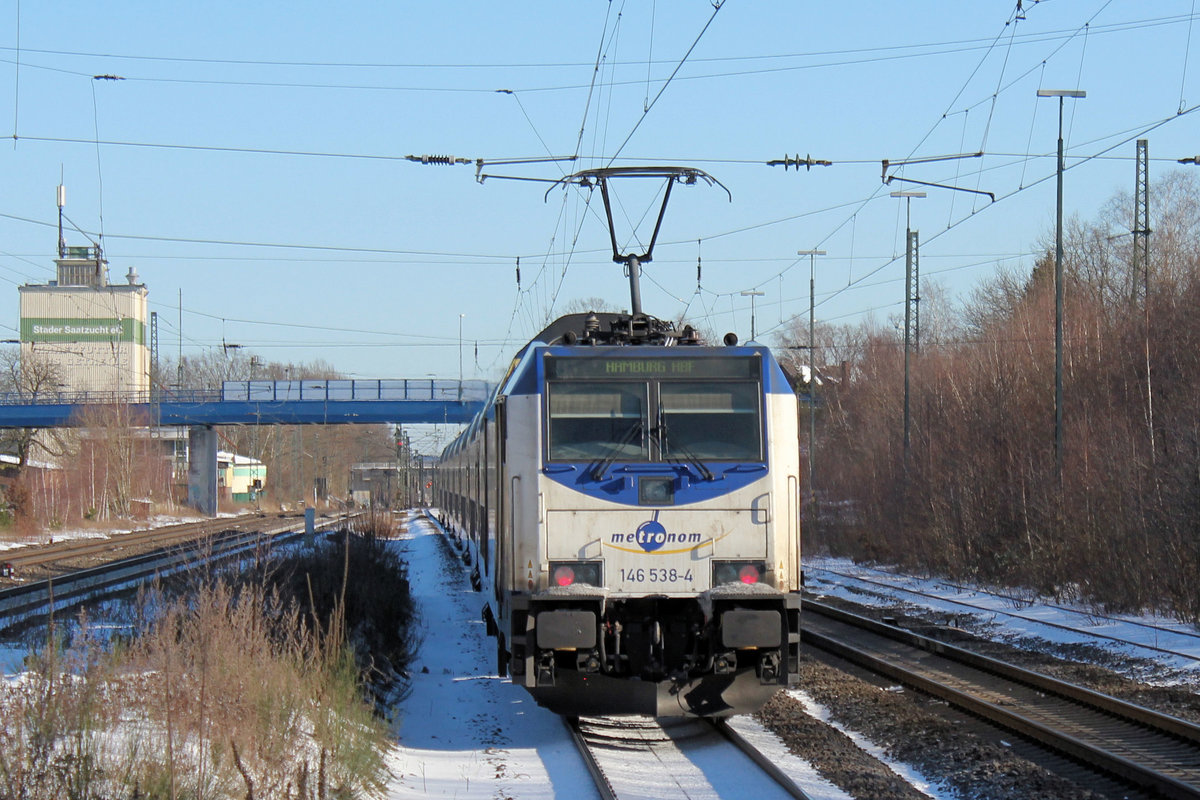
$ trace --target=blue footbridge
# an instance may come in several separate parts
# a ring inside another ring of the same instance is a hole
[[[425,379],[255,381],[226,381],[220,390],[159,390],[135,393],[96,392],[76,393],[0,393],[0,428],[87,427],[90,409],[115,405],[127,409],[129,417],[147,426],[205,426],[251,424],[363,424],[468,423],[485,404],[492,388],[485,381]]]
[[[220,390],[198,391],[156,390],[138,393],[0,393],[0,428],[28,428],[89,427],[102,409],[121,408],[121,418],[138,427],[186,427],[189,431],[189,502],[205,514],[217,513],[217,426],[231,425],[362,424],[466,424],[484,407],[493,389],[486,381],[426,379],[226,381]]]

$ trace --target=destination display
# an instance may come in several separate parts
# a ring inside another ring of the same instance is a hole
[[[654,357],[622,356],[590,357],[573,357],[547,356],[545,360],[545,374],[547,380],[657,378],[708,379],[756,379],[761,371],[759,356],[683,357]]]

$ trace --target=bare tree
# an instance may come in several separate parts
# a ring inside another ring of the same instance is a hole
[[[817,527],[821,540],[808,543],[860,557],[894,560],[923,570],[1024,586],[1120,608],[1162,608],[1191,619],[1200,618],[1200,590],[1194,576],[1200,569],[1200,480],[1200,322],[1194,310],[1200,303],[1200,179],[1175,172],[1154,185],[1149,263],[1134,261],[1129,230],[1133,212],[1127,194],[1114,198],[1094,221],[1071,221],[1065,254],[1064,469],[1058,478],[1053,434],[1054,332],[1053,256],[1044,248],[1027,273],[1004,271],[982,284],[957,315],[946,305],[934,312],[936,293],[926,289],[922,312],[922,352],[913,369],[913,433],[910,453],[900,445],[902,349],[895,331],[884,326],[855,341],[851,382],[817,418],[823,456],[823,490],[854,509],[853,525]],[[789,330],[786,343],[806,343],[806,325]],[[1153,379],[1153,415],[1146,386]]]
[[[81,430],[74,460],[77,491],[86,497],[80,502],[101,518],[130,516],[136,498],[165,499],[171,497],[167,483],[170,473],[166,455],[155,448],[155,442],[144,434],[148,429],[148,420],[137,418],[128,403],[88,405],[80,411],[75,421]]]
[[[40,398],[60,392],[63,387],[62,373],[58,366],[32,348],[23,354],[17,349],[0,350],[0,391],[12,394],[20,403],[34,403]],[[40,448],[55,456],[62,454],[64,446],[61,436],[52,431],[41,432],[35,428],[0,429],[0,447],[15,454],[19,460],[19,468],[23,470],[33,452]]]
[[[576,313],[597,312],[619,312],[622,306],[607,301],[599,297],[593,296],[584,298],[575,298],[564,305],[562,311],[563,315]]]
[[[223,427],[220,432],[225,448],[263,461],[267,471],[267,494],[279,502],[288,503],[311,498],[314,487],[324,485],[326,495],[340,497],[347,495],[351,464],[361,461],[388,461],[396,458],[395,446],[389,426],[244,425]],[[345,377],[332,364],[318,360],[300,364],[265,361],[242,349],[214,350],[195,356],[186,356],[183,361],[183,387],[187,389],[216,391],[227,380],[327,380]],[[176,364],[166,367],[167,375],[177,369]]]

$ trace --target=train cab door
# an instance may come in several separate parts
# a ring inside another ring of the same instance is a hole
[[[496,490],[494,495],[496,530],[495,546],[493,550],[493,581],[495,597],[501,604],[505,595],[505,588],[511,584],[511,576],[508,567],[512,534],[508,508],[509,503],[503,488],[507,486],[505,462],[507,435],[507,419],[505,398],[499,395],[495,402],[495,440],[493,469],[496,477]],[[508,610],[502,608],[502,615]]]
[[[489,430],[488,420],[485,416],[481,422],[481,436],[482,450],[478,467],[478,473],[481,503],[480,514],[480,566],[484,574],[492,573],[490,562],[490,540],[492,533],[490,521],[489,473],[491,468],[490,453]]]

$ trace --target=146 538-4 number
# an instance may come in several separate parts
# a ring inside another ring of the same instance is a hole
[[[693,582],[693,574],[691,569],[661,568],[644,568],[620,569],[621,582],[654,583]]]

